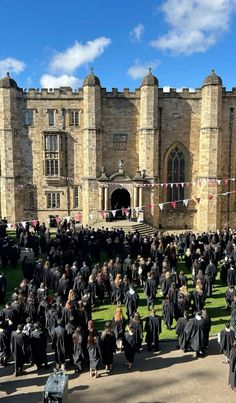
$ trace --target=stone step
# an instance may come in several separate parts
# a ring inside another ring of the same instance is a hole
[[[117,229],[122,228],[125,232],[125,233],[138,231],[141,235],[150,235],[154,234],[157,230],[157,229],[145,223],[140,223],[128,221],[116,220],[118,221],[107,222],[101,223],[97,223],[93,225],[94,229],[103,227],[102,226],[109,229],[113,229],[111,228]]]

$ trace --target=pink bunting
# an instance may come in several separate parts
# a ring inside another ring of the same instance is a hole
[[[77,213],[79,214],[75,215],[75,221],[81,221],[82,219],[82,214],[81,213]]]
[[[148,208],[152,208],[152,204],[149,204],[145,206]]]
[[[104,211],[100,211],[99,213],[99,217],[100,219],[104,219],[105,214]]]
[[[171,204],[174,209],[176,209],[176,203],[177,205],[176,201],[172,201]]]
[[[209,194],[208,196],[208,200],[212,200],[214,196]]]
[[[56,217],[55,219],[58,225],[62,220],[60,217]]]

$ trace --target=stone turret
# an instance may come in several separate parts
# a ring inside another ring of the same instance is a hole
[[[199,188],[199,196],[201,196],[201,201],[198,207],[198,230],[214,230],[221,227],[220,216],[220,198],[215,195],[220,192],[220,190],[216,179],[221,176],[221,169],[220,165],[221,159],[221,125],[222,103],[222,81],[220,77],[215,74],[214,70],[212,70],[210,75],[204,80],[202,88],[201,119],[199,151],[199,179],[207,184]],[[215,197],[209,200],[209,194],[214,194]],[[209,180],[211,181],[211,185],[209,187]],[[215,185],[212,184],[215,178]]]
[[[139,143],[139,166],[141,170],[145,170],[148,176],[153,177],[157,176],[157,170],[158,162],[157,164],[158,132],[158,81],[156,77],[152,73],[150,67],[148,74],[144,78],[141,85],[140,113],[140,120]]]
[[[89,74],[85,79],[83,86],[84,107],[83,111],[84,117],[83,140],[83,159],[84,163],[83,172],[84,179],[83,192],[83,223],[89,223],[89,212],[94,209],[98,209],[97,205],[98,201],[96,197],[97,187],[97,179],[98,175],[101,171],[102,165],[102,145],[101,122],[101,87],[99,78],[95,76],[92,67]],[[90,197],[92,193],[94,196]]]
[[[17,121],[17,95],[18,87],[15,81],[7,73],[6,77],[0,80],[0,148],[1,170],[1,216],[7,218],[10,222],[14,222],[22,218],[23,214],[23,206],[22,197],[23,193],[20,189],[20,185],[16,183],[16,176],[19,176],[19,165],[21,160],[19,142],[19,137]]]
[[[158,130],[158,79],[153,75],[150,67],[148,73],[144,78],[141,85],[140,108],[140,117],[139,140],[139,166],[140,170],[145,172],[147,177],[152,181],[156,181],[158,174],[158,145],[159,143]],[[150,196],[149,202],[156,205],[151,210],[151,215],[155,217],[155,220],[158,220],[159,212],[157,208],[157,191],[155,190]],[[154,217],[144,217],[151,221]],[[145,200],[145,194],[141,199]]]

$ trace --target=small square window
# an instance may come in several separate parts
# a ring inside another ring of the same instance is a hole
[[[79,126],[79,111],[77,110],[72,110],[70,111],[69,112],[69,125],[72,126]]]

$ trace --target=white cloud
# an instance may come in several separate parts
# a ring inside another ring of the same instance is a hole
[[[163,50],[168,50],[175,54],[191,54],[195,52],[203,52],[216,43],[229,28],[232,15],[236,10],[236,0],[166,0],[160,9],[165,14],[165,19],[169,26],[169,32],[164,35],[150,42],[151,46]]]
[[[7,72],[18,74],[24,71],[25,67],[26,67],[25,63],[21,61],[14,58],[8,57],[8,58],[0,60],[0,75],[6,75]]]
[[[103,36],[88,42],[84,45],[76,41],[73,46],[66,49],[65,52],[59,52],[54,55],[50,63],[49,67],[52,72],[67,73],[69,74],[74,72],[77,68],[84,64],[94,61],[97,57],[101,56],[104,51],[106,47],[110,45],[111,41],[110,39]]]
[[[55,76],[47,74],[46,74],[41,77],[40,82],[42,88],[53,88],[66,87],[70,87],[73,89],[77,88],[80,86],[81,82],[77,77],[71,76],[65,74],[60,76]]]
[[[135,64],[129,68],[127,72],[130,77],[135,80],[143,78],[148,72],[148,68],[151,67],[154,71],[160,63],[159,59],[149,63],[148,62],[141,64],[139,60],[137,60],[139,59],[135,60]]]
[[[130,37],[131,36],[133,41],[138,42],[141,40],[141,37],[144,32],[144,25],[140,23],[141,24],[136,25],[130,33]]]

